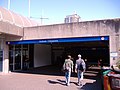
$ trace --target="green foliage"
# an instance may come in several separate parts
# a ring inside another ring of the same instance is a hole
[[[118,62],[116,64],[119,69],[120,69],[120,60],[118,60]]]

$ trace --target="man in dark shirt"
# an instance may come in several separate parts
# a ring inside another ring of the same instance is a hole
[[[75,68],[77,73],[78,79],[78,85],[81,85],[81,80],[83,80],[83,73],[85,72],[86,66],[84,60],[82,59],[80,54],[79,53],[78,58],[76,61]]]

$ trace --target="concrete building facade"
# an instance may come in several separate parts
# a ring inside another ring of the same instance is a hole
[[[4,21],[2,17],[0,20],[0,71],[4,73],[8,73],[11,70],[15,71],[16,70],[22,70],[24,67],[24,56],[27,56],[30,60],[30,66],[33,67],[38,67],[42,66],[51,65],[58,61],[52,59],[57,59],[57,56],[63,55],[64,53],[69,54],[67,53],[71,53],[74,55],[80,53],[83,55],[84,59],[87,58],[89,62],[97,62],[97,59],[102,59],[100,58],[101,56],[105,64],[107,61],[107,65],[114,65],[120,58],[120,19],[111,19],[101,20],[80,22],[68,23],[49,25],[40,26],[36,25],[38,24],[25,27],[8,22]],[[89,54],[92,53],[92,55]]]

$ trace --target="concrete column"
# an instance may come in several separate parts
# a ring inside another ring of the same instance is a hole
[[[5,41],[3,41],[4,48],[3,49],[3,73],[9,73],[9,48]]]
[[[119,55],[118,52],[118,42],[119,38],[118,40],[119,37],[115,35],[111,35],[109,40],[110,54],[110,66],[115,65],[117,61],[119,56],[117,55]]]

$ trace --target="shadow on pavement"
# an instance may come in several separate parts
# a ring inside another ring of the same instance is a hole
[[[79,87],[81,88],[77,90],[102,90],[101,85],[102,87],[101,76],[101,72],[100,68],[96,67],[98,68],[92,67],[94,68],[90,68],[87,70],[86,71],[84,75],[85,82],[84,82],[83,86]],[[61,69],[55,66],[43,66],[45,67],[33,68],[26,70],[19,71],[18,73],[25,73],[34,74],[49,75],[60,76],[64,76],[64,74],[61,70]],[[54,80],[49,80],[47,81],[51,84],[59,84],[65,86],[66,86],[65,81],[65,80],[56,79]],[[72,77],[76,77],[77,79],[77,74],[76,73],[72,73]],[[71,80],[71,83],[75,84],[77,87],[77,83],[76,82],[72,82]],[[88,82],[91,80],[95,81],[93,82]]]
[[[35,74],[48,75],[62,76],[65,74],[61,71],[61,69],[57,67],[52,65],[53,66],[46,66],[35,68],[31,68],[26,70],[18,71],[16,72],[21,73]]]
[[[49,83],[54,84],[60,84],[66,86],[65,81],[63,80],[48,80]]]

